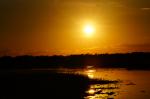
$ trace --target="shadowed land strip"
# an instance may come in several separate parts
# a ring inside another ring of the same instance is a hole
[[[52,99],[50,98],[57,99],[83,99],[85,92],[90,84],[98,83],[100,84],[117,83],[118,81],[101,80],[95,79],[89,79],[87,76],[81,75],[68,74],[51,72],[34,72],[30,73],[26,72],[27,73],[15,73],[11,74],[3,75],[0,76],[2,85],[0,85],[1,89],[0,89],[2,92],[0,97],[4,98],[5,99],[13,99],[11,98],[20,99],[26,99],[31,98],[36,99]]]

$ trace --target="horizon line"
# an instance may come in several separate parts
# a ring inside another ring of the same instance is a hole
[[[128,54],[141,53],[146,53],[144,54],[148,53],[149,55],[150,51],[145,51],[147,52],[143,51],[134,51],[132,52],[122,52],[108,53],[88,53],[74,54],[69,54],[65,55],[61,54],[47,55],[33,55],[29,54],[15,55],[0,55],[0,59],[2,57],[13,57],[26,56],[35,56],[33,57],[40,56],[50,56],[48,57],[57,56],[67,56],[65,57],[70,56],[71,56],[75,55],[73,56],[78,55],[105,55],[109,54],[107,55],[121,54]]]

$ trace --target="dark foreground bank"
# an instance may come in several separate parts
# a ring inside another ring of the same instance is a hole
[[[32,72],[28,73],[8,73],[6,74],[4,73],[0,75],[1,82],[0,87],[0,91],[1,91],[0,95],[0,99],[83,99],[84,96],[89,84],[94,83],[104,84],[111,83],[117,83],[117,81],[99,80],[91,80],[87,77],[82,75],[66,74],[59,73],[37,72]]]

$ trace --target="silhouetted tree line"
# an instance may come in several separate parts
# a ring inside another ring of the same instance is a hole
[[[29,55],[21,56],[12,57],[10,56],[4,56],[0,58],[0,68],[3,69],[22,69],[41,68],[58,68],[62,67],[69,68],[84,68],[84,66],[91,65],[93,65],[97,67],[112,68],[118,68],[137,69],[150,69],[150,52],[135,52],[131,53],[127,53],[123,54],[119,53],[113,54],[97,54],[93,55],[89,54],[73,55],[65,56],[58,55],[52,56],[27,56]]]

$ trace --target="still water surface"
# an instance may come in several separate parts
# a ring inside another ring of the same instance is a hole
[[[113,80],[117,80],[122,81],[118,84],[100,85],[101,84],[89,85],[89,90],[88,90],[84,93],[89,93],[83,98],[88,99],[150,99],[150,71],[135,70],[117,69],[60,69],[59,72],[70,73],[82,74],[87,75],[89,78],[94,79],[92,78],[104,79]]]

